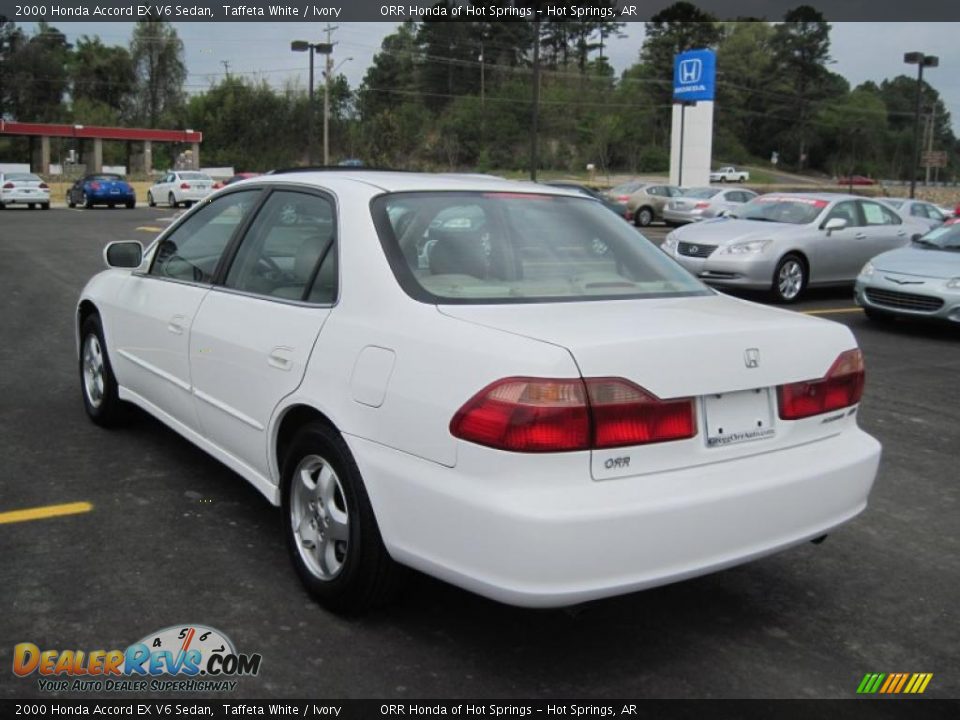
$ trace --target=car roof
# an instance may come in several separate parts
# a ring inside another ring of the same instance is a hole
[[[477,174],[440,174],[374,170],[364,170],[360,168],[342,168],[337,171],[319,170],[289,171],[257,177],[256,182],[271,183],[295,183],[344,190],[351,186],[363,186],[375,188],[385,192],[444,191],[526,192],[530,193],[573,196],[579,195],[563,188],[526,181],[514,181]]]
[[[842,200],[880,200],[880,198],[872,198],[850,194],[842,193],[820,192],[803,192],[781,191],[772,191],[764,194],[764,196],[781,196],[786,198],[793,197],[831,202]]]

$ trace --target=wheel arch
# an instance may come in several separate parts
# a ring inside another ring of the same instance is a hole
[[[93,315],[100,315],[99,310],[91,299],[84,298],[79,303],[77,309],[77,315],[75,329],[77,351],[79,356],[81,340],[81,334],[82,328],[87,319]]]
[[[320,422],[339,432],[338,428],[327,415],[311,405],[303,403],[294,403],[288,407],[284,408],[275,422],[275,428],[271,445],[271,464],[279,485],[283,469],[282,464],[285,456],[298,430],[305,425],[311,422]]]

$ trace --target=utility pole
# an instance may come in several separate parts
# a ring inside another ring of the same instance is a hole
[[[326,53],[325,74],[324,112],[323,121],[324,149],[324,166],[329,165],[329,101],[331,77],[333,65],[332,54],[332,50],[334,43],[332,43],[332,32],[339,28],[328,23],[325,28],[326,36],[326,44],[330,47],[330,51]]]
[[[927,156],[928,160],[925,164],[925,187],[930,185],[931,168],[929,162],[929,158],[934,148],[934,129],[935,123],[934,108],[931,106],[931,112],[926,116],[927,124],[926,122]]]
[[[910,191],[909,195],[912,200],[915,196],[917,164],[920,151],[920,118],[922,97],[923,75],[923,67],[938,67],[939,59],[935,56],[928,56],[921,52],[904,53],[904,63],[909,64],[916,64],[918,68],[915,109],[913,145],[910,172]]]
[[[535,16],[534,24],[533,86],[533,102],[531,136],[530,171],[531,180],[535,182],[537,178],[538,156],[538,132],[540,89],[540,22],[539,13]]]
[[[226,60],[221,60],[220,62],[222,66],[223,66],[225,70],[225,74],[226,78],[230,79],[230,61]]]

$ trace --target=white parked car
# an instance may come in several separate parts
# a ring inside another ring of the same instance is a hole
[[[148,205],[152,207],[164,202],[170,207],[177,207],[181,205],[189,206],[203,199],[212,192],[214,182],[212,178],[204,173],[196,171],[170,171],[149,189],[147,195]]]
[[[47,211],[50,207],[50,191],[48,185],[37,175],[30,173],[0,173],[0,211],[9,205],[20,204],[27,205],[28,209],[33,209],[38,206]]]
[[[846,326],[717,294],[702,284],[596,201],[563,189],[491,179],[352,170],[281,172],[229,187],[186,213],[144,251],[137,242],[110,243],[103,253],[110,268],[94,277],[82,292],[76,318],[83,403],[91,420],[104,426],[122,421],[124,401],[139,406],[230,467],[283,510],[286,540],[300,579],[326,607],[351,613],[388,597],[405,565],[506,603],[529,606],[560,606],[646,588],[717,570],[820,537],[863,511],[877,470],[881,446],[856,425],[864,377],[862,354]]]
[[[709,177],[711,182],[737,182],[742,183],[748,181],[750,176],[748,171],[738,170],[732,166],[727,166],[711,172]]]

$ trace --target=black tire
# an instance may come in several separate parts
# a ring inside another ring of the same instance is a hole
[[[0,211],[4,210],[6,209],[6,205],[4,203],[0,203]]]
[[[871,321],[883,324],[889,324],[895,321],[895,316],[891,313],[886,312],[872,308],[863,308],[865,316]]]
[[[390,601],[399,588],[404,570],[387,553],[358,468],[346,444],[338,432],[324,423],[314,422],[300,428],[284,458],[282,476],[283,528],[290,557],[303,584],[319,603],[331,611],[353,616]],[[303,504],[305,498],[314,497],[300,477],[304,472],[313,477],[311,468],[317,462],[333,471],[333,488],[326,506],[317,500],[310,511]],[[319,543],[333,544],[334,561],[341,563],[335,572],[322,568],[316,557],[325,555],[312,540],[303,538],[297,533],[305,523],[306,531],[318,539]],[[333,538],[336,524],[347,537],[347,541],[324,539],[324,529]],[[331,513],[347,517],[345,532],[342,521],[331,521]]]
[[[36,208],[36,204],[34,203],[28,203],[27,205],[29,210],[33,210]]]
[[[49,210],[51,206],[50,207],[50,203],[44,203],[40,206],[42,210]]]
[[[98,315],[94,314],[86,318],[81,328],[79,367],[81,391],[86,412],[91,421],[100,426],[107,427],[116,425],[121,418],[124,410],[123,405],[118,396],[117,385],[107,351],[100,319]],[[88,376],[88,371],[93,369],[87,356],[88,344],[94,338],[102,356],[102,371],[100,375],[102,382],[102,389],[99,399],[91,389],[94,379]]]
[[[789,304],[798,300],[806,288],[808,280],[808,268],[802,257],[792,253],[788,253],[778,263],[772,279],[771,293],[775,301],[782,304]]]
[[[642,227],[647,227],[653,222],[654,216],[653,210],[650,208],[645,206],[638,209],[635,214],[634,219],[635,225]]]
[[[148,192],[147,197],[148,206],[151,207],[155,207],[156,203],[152,195],[152,193]]]
[[[108,203],[108,208],[112,210],[113,209],[115,209],[116,205],[115,203]]]
[[[86,209],[93,209],[94,205],[93,199],[84,192],[82,195],[82,203]]]
[[[136,206],[136,202],[134,201],[127,201],[124,206],[128,209],[134,209]]]
[[[68,191],[66,194],[66,201],[69,208],[72,209],[76,207],[76,202],[74,202],[72,198],[72,194]]]
[[[726,183],[726,176],[721,176],[719,182],[722,183]]]
[[[178,204],[172,192],[168,196],[168,204],[170,208],[177,208]]]
[[[747,180],[742,176],[738,178],[738,182],[742,184],[743,183]]]

